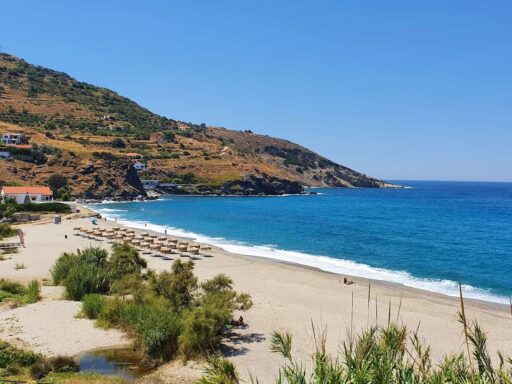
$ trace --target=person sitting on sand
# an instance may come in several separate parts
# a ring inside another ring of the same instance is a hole
[[[344,276],[344,280],[343,281],[344,285],[350,285],[354,284],[354,281],[350,280],[345,277]]]

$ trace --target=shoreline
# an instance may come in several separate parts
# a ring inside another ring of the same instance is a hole
[[[270,350],[271,333],[276,330],[289,332],[294,335],[294,351],[301,360],[307,361],[314,347],[312,324],[319,329],[328,329],[327,349],[331,354],[339,351],[339,343],[347,338],[349,325],[353,319],[355,333],[374,324],[386,325],[388,309],[393,320],[408,326],[409,330],[415,329],[420,325],[420,336],[431,344],[434,361],[439,361],[445,354],[461,352],[465,347],[457,315],[460,301],[456,298],[408,287],[362,278],[353,278],[355,284],[347,286],[340,283],[340,275],[296,264],[227,252],[213,246],[211,256],[195,260],[195,272],[201,282],[222,272],[231,278],[237,291],[249,293],[254,303],[253,307],[242,315],[249,325],[248,329],[236,330],[236,336],[224,341],[223,353],[237,366],[243,378],[247,379],[249,370],[256,374],[261,382],[272,382],[281,361]],[[6,321],[17,316],[24,322],[12,320],[18,329],[10,334],[8,327],[4,326],[1,333],[3,339],[49,354],[68,354],[121,344],[122,335],[117,334],[112,338],[104,335],[105,330],[95,328],[91,320],[75,318],[79,304],[55,297],[14,310],[2,309],[0,317]],[[92,227],[88,207],[81,207],[81,214],[64,216],[61,224],[45,223],[25,224],[21,226],[26,234],[27,248],[22,248],[9,259],[0,262],[0,277],[23,281],[35,278],[41,280],[49,276],[49,270],[61,253],[74,251],[89,246],[111,247],[105,241],[99,242],[74,235],[73,227]],[[511,316],[509,310],[502,305],[468,299],[464,301],[468,320],[477,320],[488,333],[488,347],[493,357],[495,351],[501,350],[507,355],[512,354]],[[148,268],[160,272],[171,269],[172,262],[148,255],[142,255],[148,263]],[[98,220],[98,227],[123,226],[121,222]],[[171,362],[156,370],[164,375],[176,368]],[[16,262],[23,262],[27,269],[15,270]],[[370,305],[368,305],[368,283],[371,287]],[[151,228],[142,228],[135,231],[151,232]],[[67,308],[66,314],[61,313],[60,306]],[[195,373],[201,372],[202,366],[196,366]]]
[[[222,238],[216,238],[174,227],[127,219],[82,206],[83,207],[110,220],[118,220],[117,222],[128,227],[163,234],[166,228],[169,235],[216,247],[223,251],[239,255],[261,258],[271,261],[286,263],[306,268],[311,268],[343,277],[363,279],[380,283],[394,285],[405,288],[442,295],[446,297],[459,299],[457,282],[452,280],[417,277],[405,271],[376,267],[346,259],[340,259],[329,256],[311,254],[298,251],[288,250],[259,245],[252,245]],[[462,286],[465,300],[474,300],[479,302],[492,304],[505,308],[510,308],[508,297],[488,292],[486,288],[481,288],[462,283]],[[383,275],[383,278],[369,276],[372,274]],[[436,290],[440,285],[444,286]],[[143,227],[146,223],[147,227]]]

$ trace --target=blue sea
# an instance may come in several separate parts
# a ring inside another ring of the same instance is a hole
[[[460,275],[466,297],[507,304],[512,294],[512,183],[405,181],[393,181],[410,188],[402,189],[312,189],[317,195],[266,197],[196,197],[172,196],[149,202],[107,203],[90,206],[97,212],[133,226],[151,229],[188,237],[219,246],[229,251],[298,263],[337,273],[382,280],[454,296],[458,294],[456,283]]]

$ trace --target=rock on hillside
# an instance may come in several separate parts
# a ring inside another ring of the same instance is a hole
[[[96,157],[91,161],[85,162],[64,154],[60,159],[53,159],[50,164],[38,165],[31,162],[16,160],[0,160],[0,184],[11,182],[27,185],[36,184],[44,185],[52,174],[61,174],[67,178],[73,196],[91,199],[102,199],[106,198],[119,199],[131,199],[141,195],[146,195],[136,171],[128,160],[109,157]]]

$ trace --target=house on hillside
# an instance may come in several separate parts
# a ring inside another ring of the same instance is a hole
[[[136,161],[133,165],[134,168],[138,171],[142,171],[146,169],[146,165],[143,163],[139,161]]]
[[[142,185],[145,190],[153,190],[159,185],[159,181],[157,180],[141,180]]]
[[[14,186],[3,186],[0,192],[1,201],[5,201],[6,198],[14,198],[18,204],[31,203],[48,202],[53,200],[53,194],[49,187],[43,186],[20,186],[22,187]]]
[[[143,155],[139,153],[131,152],[127,152],[129,153],[124,154],[128,157],[132,159],[142,159],[143,157]]]
[[[5,145],[10,145],[14,144],[18,145],[23,143],[25,139],[24,135],[20,133],[13,133],[5,132],[7,133],[2,133],[1,139],[1,143]]]

